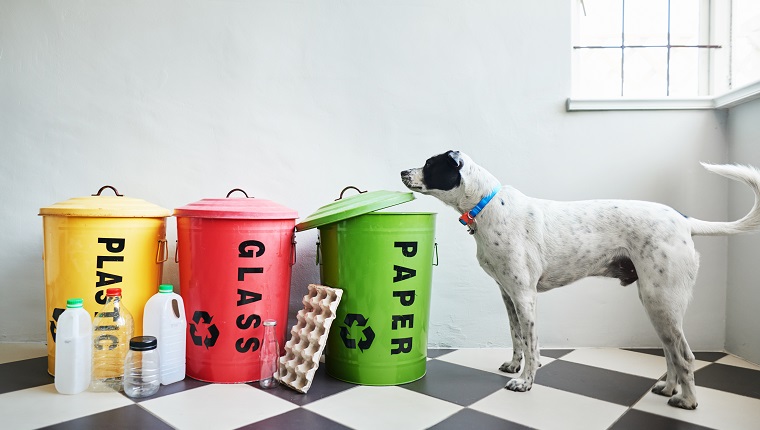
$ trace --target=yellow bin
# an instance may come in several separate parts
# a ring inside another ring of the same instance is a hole
[[[135,336],[142,335],[142,317],[145,303],[155,292],[161,282],[163,263],[168,257],[166,238],[166,217],[171,216],[171,211],[142,200],[122,196],[112,186],[104,186],[97,193],[87,197],[74,198],[42,208],[39,213],[43,218],[44,249],[43,254],[46,289],[46,314],[48,357],[48,373],[54,375],[55,363],[55,341],[57,320],[66,307],[66,301],[70,298],[82,298],[84,308],[93,316],[101,309],[106,300],[106,288],[121,287],[124,304],[134,317]],[[115,196],[100,195],[107,187],[114,191]]]

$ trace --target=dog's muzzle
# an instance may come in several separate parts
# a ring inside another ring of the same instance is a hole
[[[410,170],[405,170],[401,172],[401,179],[403,184],[408,188],[412,190],[417,191],[424,189],[421,184],[416,183],[415,178],[417,176],[415,173],[415,169],[408,169]]]

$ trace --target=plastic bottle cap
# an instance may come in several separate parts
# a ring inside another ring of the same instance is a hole
[[[154,336],[139,336],[137,337],[133,337],[130,341],[130,349],[136,351],[140,351],[151,350],[156,349],[157,345],[157,338]]]
[[[109,297],[117,296],[121,296],[121,288],[108,288],[106,292],[106,296],[111,296]]]
[[[68,299],[67,302],[66,307],[69,308],[82,308],[83,306],[83,299],[79,298],[71,298],[73,299]]]
[[[173,285],[169,284],[160,284],[158,289],[159,293],[173,293]]]
[[[262,324],[265,326],[276,326],[276,320],[267,320]]]

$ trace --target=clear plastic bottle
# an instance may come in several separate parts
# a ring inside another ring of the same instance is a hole
[[[279,355],[280,351],[276,334],[276,320],[267,320],[263,323],[264,327],[264,332],[260,354],[261,371],[260,374],[260,387],[266,389],[275,388],[279,383]]]
[[[187,325],[183,300],[181,296],[173,292],[173,285],[163,284],[159,286],[159,292],[151,297],[147,302],[144,309],[143,326],[143,335],[156,336],[158,344],[157,348],[160,359],[161,384],[166,385],[183,380],[185,376],[186,366],[186,339]]]
[[[105,305],[95,318],[93,322],[93,345],[92,376],[90,391],[122,391],[122,384],[125,358],[129,349],[129,341],[132,337],[134,329],[134,322],[132,316],[121,302],[121,288],[111,288],[106,291],[107,299]]]
[[[153,336],[141,336],[130,339],[130,349],[127,355],[124,366],[124,376],[123,385],[125,394],[130,397],[135,398],[139,398],[151,396],[157,392],[160,386],[160,360],[157,348],[157,339]]]
[[[64,394],[76,394],[86,390],[90,383],[92,356],[92,322],[89,314],[83,307],[83,300],[79,298],[67,300],[66,310],[60,315],[57,325],[55,353],[55,387],[58,392]]]

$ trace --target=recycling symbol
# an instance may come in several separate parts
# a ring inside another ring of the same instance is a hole
[[[195,311],[192,318],[193,323],[190,324],[190,335],[194,345],[201,346],[205,345],[206,349],[215,345],[219,335],[219,331],[215,324],[211,324],[213,317],[209,315],[207,311]],[[202,321],[207,327],[208,336],[204,339],[203,336],[197,334],[197,329],[196,324],[200,324]]]
[[[347,314],[344,320],[345,325],[341,327],[340,336],[346,348],[351,349],[356,349],[357,345],[362,353],[365,350],[369,349],[375,337],[375,334],[371,327],[367,325],[368,319],[360,314]],[[350,337],[349,328],[353,326],[355,322],[358,327],[366,327],[362,330],[363,338],[357,342],[356,340]]]
[[[50,320],[50,322],[49,329],[54,343],[56,341],[57,327],[57,322],[60,316],[65,310],[65,309],[58,308],[54,308],[52,315],[53,320]]]

